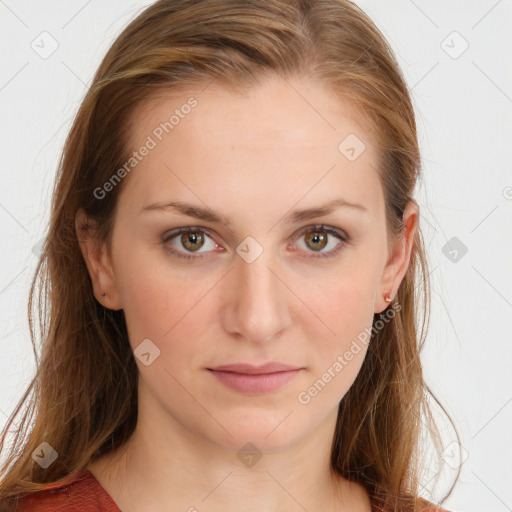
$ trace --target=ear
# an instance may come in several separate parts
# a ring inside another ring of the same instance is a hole
[[[81,208],[75,216],[75,227],[77,239],[92,282],[94,294],[97,301],[107,308],[113,310],[118,310],[122,309],[119,294],[116,284],[113,270],[107,248],[105,243],[100,242],[95,235],[95,223],[85,213]]]
[[[418,228],[419,220],[419,205],[413,200],[409,200],[403,214],[404,227],[404,231],[402,235],[397,241],[392,250],[387,263],[383,271],[380,286],[376,295],[374,308],[376,314],[382,312],[389,306],[391,302],[387,302],[384,298],[389,296],[394,299],[398,289],[409,267],[412,250]]]

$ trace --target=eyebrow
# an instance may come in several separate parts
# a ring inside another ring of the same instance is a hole
[[[228,219],[208,208],[204,208],[197,205],[179,201],[172,201],[165,203],[153,203],[143,208],[140,213],[147,211],[166,211],[171,210],[193,218],[214,223],[221,224],[227,227],[231,225]],[[284,217],[284,222],[288,224],[294,224],[306,220],[327,215],[342,207],[347,207],[363,213],[368,213],[368,209],[360,204],[352,203],[340,198],[328,202],[323,205],[316,207],[304,209],[297,209]]]

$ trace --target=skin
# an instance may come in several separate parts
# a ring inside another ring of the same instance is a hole
[[[135,109],[129,147],[140,148],[149,134],[192,94],[198,104],[138,165],[123,181],[113,231],[111,252],[93,237],[79,240],[98,300],[107,308],[124,310],[132,349],[149,338],[161,353],[148,367],[136,358],[139,369],[139,420],[133,436],[124,449],[87,466],[124,512],[177,510],[220,511],[370,511],[370,501],[363,487],[331,474],[329,462],[338,404],[355,380],[366,354],[365,345],[308,405],[299,402],[297,396],[319,379],[365,328],[371,329],[373,316],[390,306],[383,297],[395,294],[409,266],[413,237],[418,224],[418,206],[411,201],[405,212],[406,233],[394,246],[386,233],[383,192],[377,173],[378,155],[368,134],[369,124],[319,83],[306,78],[286,79],[273,76],[242,95],[212,84],[202,91],[173,94]],[[247,395],[226,388],[206,368],[228,363],[278,361],[305,368],[277,392]],[[217,211],[229,220],[230,227],[165,210],[143,211],[146,205],[170,200],[188,202]],[[289,225],[282,219],[293,210],[318,206],[338,197],[363,206],[366,210],[342,207],[329,214]],[[329,238],[326,246],[317,246],[300,230],[319,223],[347,232],[351,240],[344,244],[334,235],[320,231]],[[184,227],[208,228],[204,241],[185,248],[179,235],[165,243],[162,239],[168,231]],[[367,147],[355,161],[349,161],[337,148],[347,134],[356,134]],[[249,264],[235,250],[250,235],[264,251]],[[248,441],[256,446],[262,457],[249,468],[236,454]],[[189,260],[173,257],[168,248],[197,257]],[[317,252],[326,253],[342,244],[339,254],[321,259]],[[77,216],[77,234],[85,216],[81,210]]]

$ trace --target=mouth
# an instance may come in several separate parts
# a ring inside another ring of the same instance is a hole
[[[297,376],[304,368],[287,365],[280,363],[268,363],[263,365],[240,364],[224,365],[213,368],[206,368],[210,373],[224,385],[231,389],[242,393],[259,394],[277,391]]]

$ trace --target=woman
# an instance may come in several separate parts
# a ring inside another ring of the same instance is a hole
[[[428,311],[428,275],[414,190],[421,168],[414,116],[408,90],[389,46],[375,26],[354,4],[344,0],[261,0],[250,2],[222,0],[159,0],[139,15],[115,41],[99,68],[66,141],[55,189],[49,234],[31,291],[31,302],[39,282],[43,344],[37,374],[7,426],[3,436],[33,390],[37,413],[32,431],[27,429],[31,409],[25,411],[2,474],[0,493],[3,510],[161,511],[166,510],[409,511],[434,510],[432,504],[419,497],[421,462],[418,446],[421,418],[436,432],[429,410],[419,354],[427,330],[417,331],[417,318]],[[417,288],[424,292],[421,310]]]

